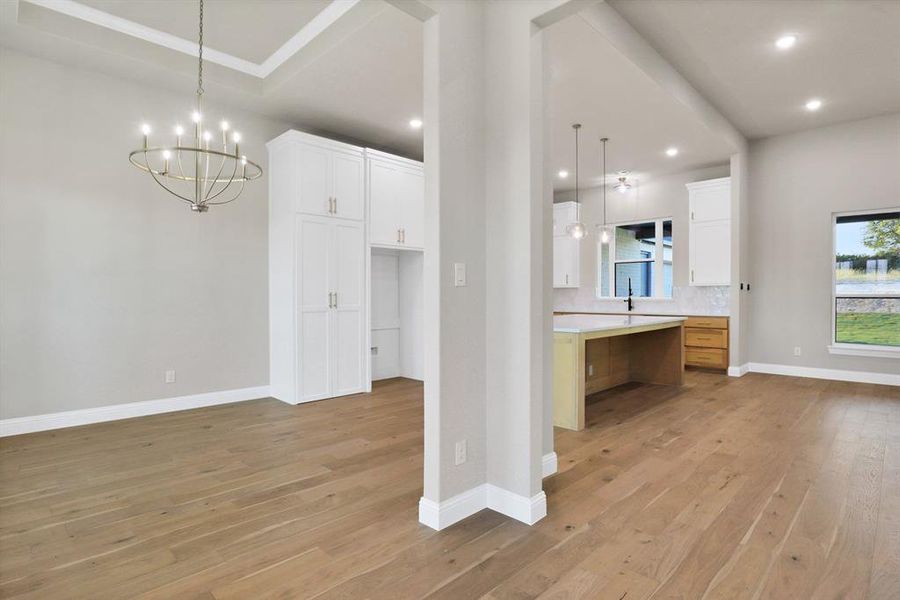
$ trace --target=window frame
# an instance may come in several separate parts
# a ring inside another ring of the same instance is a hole
[[[900,298],[900,294],[869,293],[838,294],[836,289],[837,281],[836,259],[837,255],[837,221],[839,217],[867,215],[873,215],[888,212],[900,212],[900,207],[886,207],[884,208],[837,212],[833,212],[831,216],[831,253],[829,258],[831,271],[830,342],[827,347],[829,354],[884,358],[900,358],[900,347],[842,342],[836,341],[837,302],[838,298],[872,298],[895,297]]]
[[[654,288],[651,296],[632,296],[635,300],[665,302],[674,302],[674,218],[670,216],[665,216],[610,223],[599,227],[611,229],[610,239],[607,244],[603,244],[598,235],[596,250],[597,267],[596,271],[597,279],[595,290],[595,298],[602,300],[625,300],[627,296],[615,296],[615,268],[617,264],[652,263]],[[615,258],[616,242],[615,228],[646,223],[654,223],[656,244],[655,258],[618,260]],[[665,246],[663,238],[664,221],[672,221],[672,258],[671,262],[673,271],[673,296],[664,296],[665,282],[664,278],[665,268]],[[603,249],[604,245],[608,246],[609,258],[607,269],[607,279],[609,283],[610,295],[602,295],[602,279],[599,272],[602,267]]]

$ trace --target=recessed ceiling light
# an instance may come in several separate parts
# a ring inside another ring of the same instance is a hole
[[[797,40],[797,36],[792,34],[788,34],[790,35],[785,35],[777,39],[775,43],[776,47],[782,50],[786,50],[792,48],[796,44]]]
[[[679,152],[678,148],[674,147],[669,147],[665,152],[667,156],[672,157],[676,156]]]
[[[418,129],[422,127],[423,123],[421,119],[416,118],[409,120],[409,126],[414,129]]]
[[[809,111],[813,112],[819,110],[823,104],[820,99],[811,99],[805,103],[805,108]]]
[[[560,170],[558,173],[558,177],[563,179],[567,178],[569,174],[567,170]]]

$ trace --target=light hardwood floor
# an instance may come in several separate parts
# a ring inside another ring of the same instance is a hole
[[[421,493],[422,387],[412,381],[394,380],[376,385],[375,393],[293,407],[270,399],[10,438],[0,441],[0,598],[158,598],[162,599],[301,598],[592,598],[617,600],[647,598],[900,598],[900,388],[751,374],[739,379],[690,371],[682,389],[630,384],[592,397],[584,432],[557,431],[560,473],[544,481],[550,515],[532,528],[486,510],[438,534],[417,523],[417,501]]]

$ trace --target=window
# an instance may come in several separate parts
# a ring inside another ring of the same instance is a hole
[[[834,267],[832,309],[833,344],[829,349],[834,353],[879,356],[900,354],[900,211],[888,211],[834,215]]]
[[[598,242],[598,297],[612,297],[623,298],[628,296],[629,284],[634,297],[671,298],[673,285],[672,240],[672,219],[658,219],[653,221],[612,225],[609,243],[605,244]]]

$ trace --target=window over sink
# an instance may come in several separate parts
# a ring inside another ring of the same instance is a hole
[[[671,217],[648,221],[609,225],[609,243],[598,242],[598,283],[597,296],[601,298],[624,298],[628,296],[630,282],[633,297],[656,298],[671,298],[673,286],[673,242]]]

